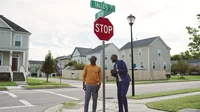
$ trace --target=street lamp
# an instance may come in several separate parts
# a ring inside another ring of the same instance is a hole
[[[132,96],[135,96],[135,92],[134,79],[134,68],[133,63],[134,65],[133,51],[133,38],[132,29],[132,25],[133,25],[136,18],[135,19],[135,15],[134,17],[131,13],[127,18],[128,21],[130,26],[131,34],[131,63],[132,77]]]

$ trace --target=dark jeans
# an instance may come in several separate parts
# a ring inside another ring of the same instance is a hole
[[[96,112],[97,104],[98,92],[95,91],[98,89],[98,85],[88,85],[86,84],[85,98],[84,111],[84,112],[88,112],[89,102],[92,94],[93,103],[92,110],[92,112]]]
[[[118,102],[119,112],[128,112],[128,104],[126,96],[129,86],[129,83],[125,83],[122,81],[123,82],[118,82],[117,85],[117,92]]]

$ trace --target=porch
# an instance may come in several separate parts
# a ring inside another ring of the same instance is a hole
[[[27,65],[26,61],[25,61],[27,57],[26,56],[26,52],[24,51],[1,51],[0,49],[0,80],[5,79],[11,81],[26,81],[27,68],[26,65]]]

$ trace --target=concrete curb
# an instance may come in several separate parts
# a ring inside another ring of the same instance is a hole
[[[59,104],[57,105],[56,105],[45,110],[44,112],[59,112],[59,108],[60,110],[63,106],[63,104]]]

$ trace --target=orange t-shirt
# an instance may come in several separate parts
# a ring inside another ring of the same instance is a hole
[[[97,85],[102,82],[102,71],[100,66],[96,65],[94,66],[90,64],[86,65],[85,64],[84,70],[83,77],[82,75],[83,82],[86,82],[86,84]]]

